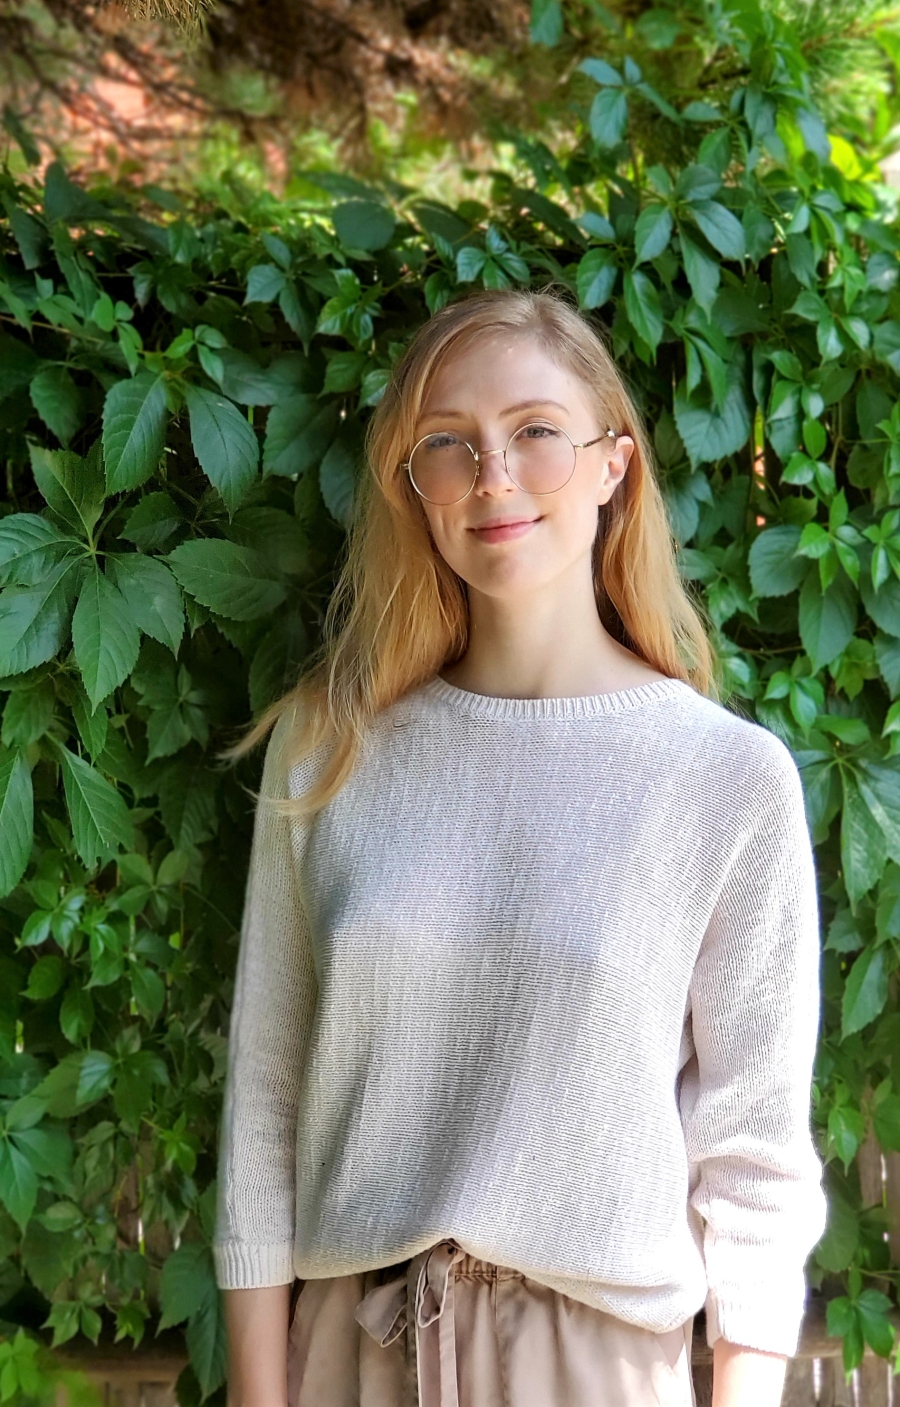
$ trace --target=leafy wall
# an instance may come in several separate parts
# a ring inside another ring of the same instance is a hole
[[[103,1332],[136,1342],[159,1326],[184,1325],[191,1360],[178,1389],[185,1404],[223,1390],[225,1336],[210,1255],[218,1110],[256,771],[220,767],[216,751],[290,681],[318,634],[353,507],[363,425],[399,351],[427,314],[468,287],[565,283],[604,332],[650,423],[683,572],[707,608],[727,669],[730,703],[783,736],[802,767],[821,880],[825,1002],[814,1111],[832,1199],[830,1225],[808,1268],[853,1365],[866,1342],[889,1355],[900,1249],[871,1159],[900,1154],[900,446],[900,240],[893,203],[860,152],[824,128],[789,30],[750,4],[708,13],[691,40],[702,52],[685,94],[658,78],[654,58],[681,39],[656,31],[627,53],[585,60],[570,77],[571,144],[563,151],[521,138],[519,178],[497,172],[490,201],[442,205],[406,188],[373,189],[328,171],[309,176],[307,201],[262,201],[241,211],[192,205],[163,190],[81,189],[56,162],[41,183],[0,175],[0,438],[5,471],[0,537],[0,1326],[0,1397],[39,1398],[47,1383],[34,1345],[51,1328],[53,1345]],[[559,7],[535,5],[535,43],[565,42]]]

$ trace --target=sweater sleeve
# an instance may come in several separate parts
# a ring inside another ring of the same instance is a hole
[[[297,1115],[301,1071],[313,1020],[317,990],[308,925],[299,883],[297,843],[306,823],[281,815],[266,802],[273,797],[287,798],[289,768],[285,752],[294,717],[289,709],[278,721],[268,744],[254,828],[229,1033],[225,1088],[219,1138],[216,1219],[213,1248],[217,1283],[221,1289],[265,1287],[293,1281]]]
[[[693,1190],[689,1202],[704,1220],[704,1252],[707,1275],[707,1338],[711,1346],[719,1337],[743,1347],[790,1355],[796,1352],[805,1301],[804,1262],[825,1228],[826,1205],[821,1183],[822,1168],[810,1130],[811,1079],[819,1017],[819,916],[815,865],[799,773],[788,747],[775,738],[762,767],[762,796],[735,849],[702,943],[691,984],[691,1010],[696,1066],[693,1105],[683,1121]]]

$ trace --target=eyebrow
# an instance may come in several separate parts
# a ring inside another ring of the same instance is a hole
[[[506,416],[537,406],[554,406],[568,414],[568,408],[563,404],[552,399],[545,399],[541,398],[523,401],[504,409],[500,414]],[[465,418],[465,412],[443,409],[438,409],[422,414],[421,419],[441,418],[445,420]]]

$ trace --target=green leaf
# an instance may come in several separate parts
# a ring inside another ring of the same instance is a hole
[[[177,579],[185,590],[203,605],[230,620],[244,621],[256,619],[271,613],[283,601],[286,593],[283,584],[270,576],[264,558],[248,549],[228,541],[217,539],[198,539],[181,545],[168,555],[168,560]]]
[[[233,349],[222,349],[219,354],[224,370],[221,385],[223,392],[232,400],[246,406],[266,406],[273,405],[284,396],[287,386],[285,378],[285,368],[281,363],[284,359],[277,361],[267,368],[262,366],[250,355]]]
[[[209,1282],[209,1251],[201,1242],[183,1242],[177,1249],[171,1252],[164,1261],[160,1281],[160,1296],[161,1314],[159,1324],[160,1330],[182,1323],[193,1315],[205,1297],[211,1294]]]
[[[48,1000],[57,994],[66,979],[66,965],[63,959],[55,954],[39,958],[31,969],[24,995],[34,1001]]]
[[[77,1045],[90,1033],[94,1022],[94,1004],[89,992],[76,981],[71,984],[67,990],[60,1007],[60,1028],[70,1044]]]
[[[133,825],[124,801],[116,789],[91,765],[64,747],[58,745],[57,752],[61,765],[66,801],[72,826],[74,844],[79,857],[88,868],[93,868],[99,858],[111,859],[119,847],[128,849],[133,847],[134,839]]]
[[[18,674],[45,662],[61,651],[66,640],[74,595],[81,575],[68,560],[57,565],[42,582],[32,587],[8,586],[0,596],[0,676]]]
[[[456,258],[457,277],[460,282],[471,282],[481,274],[485,266],[488,257],[484,250],[473,246],[465,246],[458,251]]]
[[[302,617],[298,612],[281,612],[260,642],[250,666],[248,681],[251,709],[254,715],[258,715],[275,700],[283,696],[296,678],[307,648],[307,639]]]
[[[638,218],[635,231],[635,255],[638,263],[655,258],[662,253],[669,243],[673,227],[672,215],[666,206],[658,203],[653,203],[644,208]]]
[[[226,1377],[227,1359],[227,1336],[223,1310],[220,1296],[209,1294],[203,1299],[189,1322],[185,1337],[192,1364],[205,1397],[212,1393],[224,1383]]]
[[[888,320],[877,325],[873,331],[873,350],[876,357],[888,365],[894,371],[900,373],[900,322]]]
[[[694,202],[707,200],[721,188],[722,182],[719,173],[703,163],[695,163],[688,166],[679,174],[675,187],[675,196],[680,201]]]
[[[618,71],[605,61],[594,58],[586,58],[578,66],[579,71],[583,72],[590,77],[600,86],[623,87],[623,78]]]
[[[864,1289],[857,1300],[856,1306],[864,1339],[876,1354],[886,1358],[892,1352],[894,1341],[894,1329],[888,1315],[892,1308],[891,1300],[885,1295],[873,1289]]]
[[[31,774],[22,754],[2,749],[0,753],[0,897],[5,897],[15,888],[24,874],[31,851],[33,827],[33,800]]]
[[[754,540],[749,550],[748,563],[752,590],[757,597],[774,597],[786,595],[799,587],[809,570],[809,565],[806,559],[795,555],[801,536],[801,529],[791,524],[764,529]]]
[[[69,451],[52,451],[33,443],[29,444],[32,471],[39,488],[50,509],[70,527],[88,537],[102,514],[105,496],[99,441],[84,458]]]
[[[883,836],[887,852],[896,863],[900,863],[900,773],[897,769],[897,759],[875,762],[863,757],[858,764],[856,779],[861,793]]]
[[[623,88],[602,88],[594,97],[590,111],[589,120],[590,131],[594,139],[600,147],[607,148],[615,147],[622,140],[628,117],[628,104],[626,95]]]
[[[707,240],[722,257],[737,260],[743,259],[746,254],[746,245],[743,227],[738,219],[724,206],[717,202],[709,200],[692,201],[687,207],[690,214]]]
[[[617,273],[617,266],[614,258],[610,251],[602,249],[590,249],[579,263],[576,278],[579,308],[586,310],[604,306],[608,301],[616,281]]]
[[[127,606],[131,621],[142,631],[169,648],[175,656],[178,652],[184,628],[184,609],[181,591],[169,568],[160,559],[134,554],[111,554],[107,559],[109,573]]]
[[[322,461],[320,471],[320,485],[323,499],[332,516],[345,528],[349,528],[352,519],[357,471],[357,460],[360,447],[355,427],[351,425],[342,425]]]
[[[272,302],[284,288],[286,276],[283,270],[271,264],[253,266],[249,271],[247,278],[247,288],[245,304],[256,302],[265,303]]]
[[[691,288],[695,301],[707,314],[711,313],[719,288],[721,272],[719,264],[706,253],[685,231],[680,230],[680,240],[685,273]]]
[[[648,276],[640,271],[626,271],[624,278],[625,305],[629,321],[637,335],[654,352],[661,339],[664,325],[657,289]]]
[[[880,1146],[884,1151],[900,1152],[900,1095],[888,1090],[885,1095],[873,1105],[873,1127]]]
[[[333,438],[338,421],[338,405],[334,402],[321,403],[316,396],[300,394],[287,401],[273,406],[268,418],[263,456],[264,471],[266,475],[295,476],[320,463]]]
[[[887,857],[884,837],[858,787],[856,775],[848,770],[842,773],[844,806],[841,815],[841,860],[845,884],[850,901],[854,904],[876,884],[882,875]]]
[[[185,523],[183,517],[170,495],[164,492],[153,492],[146,495],[131,511],[119,536],[127,541],[133,542],[142,553],[163,548]]]
[[[80,392],[70,373],[62,366],[50,365],[37,372],[30,385],[30,397],[35,409],[43,422],[63,444],[67,444],[77,432],[83,422],[83,408]]]
[[[846,981],[842,1003],[842,1039],[862,1029],[877,1017],[885,1006],[888,990],[888,976],[885,947],[866,948],[854,962]]]
[[[110,493],[121,492],[138,487],[155,472],[164,449],[168,412],[163,378],[142,370],[132,379],[119,381],[107,393],[103,413],[103,445],[107,486]]]
[[[278,299],[279,307],[287,324],[300,340],[306,352],[316,328],[316,310],[315,305],[304,284],[298,284],[293,278],[287,278]]]
[[[870,573],[866,570],[860,574],[859,586],[860,594],[865,611],[882,631],[895,638],[900,638],[900,582],[893,574],[882,584],[876,592],[872,584]]]
[[[190,419],[191,440],[197,458],[207,476],[222,496],[230,517],[237,510],[256,480],[259,460],[259,444],[253,428],[232,402],[217,394],[188,384],[184,388]]]
[[[815,1251],[815,1259],[824,1269],[837,1273],[847,1269],[852,1262],[859,1242],[859,1219],[855,1208],[838,1186],[829,1187],[827,1222],[826,1230]],[[829,1313],[835,1301],[830,1301],[828,1307]],[[829,1332],[836,1332],[832,1327],[829,1319]]]
[[[361,378],[369,360],[368,352],[348,350],[334,353],[329,359],[325,378],[324,391],[332,393],[346,392],[355,388],[360,384]]]
[[[331,213],[337,236],[344,248],[373,251],[381,249],[388,245],[394,233],[395,221],[392,212],[381,203],[359,200],[352,200],[335,206]]]
[[[841,654],[852,637],[856,627],[856,590],[847,576],[842,573],[835,578],[823,594],[817,571],[810,571],[800,589],[799,608],[799,624],[801,640],[816,672],[829,664]]]
[[[564,32],[564,19],[560,0],[532,0],[530,26],[530,39],[533,44],[554,47],[560,40]]]
[[[201,844],[215,833],[217,821],[215,789],[215,780],[203,766],[190,767],[178,762],[167,770],[159,785],[160,808],[165,828],[174,846],[182,850]]]
[[[62,535],[57,527],[46,518],[31,513],[13,513],[0,521],[0,586],[11,584],[34,585],[42,581],[66,553],[72,552],[75,540]]]
[[[72,622],[72,635],[75,656],[87,693],[93,709],[127,678],[136,664],[139,647],[139,632],[125,599],[111,580],[94,565],[88,572],[80,593]]]
[[[62,163],[57,160],[46,167],[43,208],[48,224],[60,221],[66,224],[76,224],[82,221],[104,220],[110,215],[110,210],[69,178]]]
[[[577,224],[589,237],[605,241],[614,242],[616,237],[614,228],[605,217],[594,211],[589,211],[578,217]]]
[[[34,682],[25,687],[14,690],[9,694],[4,708],[0,738],[4,746],[26,748],[44,736],[53,720],[55,708],[55,695],[52,684],[47,679]]]
[[[150,967],[135,962],[131,968],[132,993],[142,1016],[152,1025],[159,1015],[165,1003],[165,984],[157,972]]]
[[[721,410],[709,404],[705,391],[698,391],[688,394],[683,381],[676,390],[674,408],[675,422],[693,467],[706,463],[713,463],[743,448],[750,436],[751,418],[741,367],[735,363],[729,363],[727,370],[728,389]]]
[[[93,711],[83,687],[79,685],[71,706],[72,712],[81,741],[91,757],[96,759],[103,751],[107,738],[109,719],[106,709],[102,706]]]
[[[23,1232],[30,1219],[36,1203],[38,1184],[37,1176],[29,1161],[9,1138],[0,1139],[0,1200]]]
[[[41,1099],[50,1114],[60,1118],[69,1118],[85,1106],[103,1097],[110,1089],[115,1066],[113,1057],[105,1051],[89,1050],[68,1055],[46,1075],[32,1091],[33,1096]]]
[[[391,379],[391,373],[387,368],[373,367],[363,376],[360,388],[359,408],[377,405]]]

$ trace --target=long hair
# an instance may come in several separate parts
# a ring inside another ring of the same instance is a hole
[[[446,305],[418,330],[402,356],[366,429],[365,448],[368,473],[361,477],[341,571],[324,616],[322,642],[291,691],[266,711],[227,756],[237,758],[258,743],[286,710],[294,710],[287,754],[295,763],[328,743],[328,760],[304,795],[277,807],[294,815],[310,815],[333,798],[352,773],[368,723],[375,715],[464,655],[468,646],[469,623],[466,585],[437,552],[417,494],[400,466],[412,444],[417,420],[432,378],[448,356],[463,352],[481,333],[504,332],[535,338],[546,353],[582,380],[601,426],[631,437],[636,445],[626,473],[609,501],[599,507],[597,532],[592,551],[594,589],[599,617],[609,633],[657,671],[686,682],[711,697],[719,696],[719,674],[706,623],[684,589],[676,562],[676,549],[641,419],[609,353],[586,318],[550,288],[539,291],[485,290]]]

